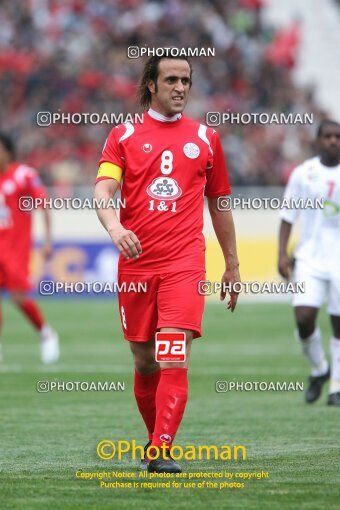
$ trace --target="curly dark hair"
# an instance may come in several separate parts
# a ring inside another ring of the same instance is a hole
[[[318,139],[322,136],[323,130],[326,126],[335,126],[340,127],[340,125],[338,122],[328,119],[324,119],[326,120],[322,120],[319,125],[317,131],[317,137]]]
[[[14,142],[12,138],[6,133],[2,132],[0,132],[0,143],[10,155],[11,159],[15,159],[16,155],[16,151]]]

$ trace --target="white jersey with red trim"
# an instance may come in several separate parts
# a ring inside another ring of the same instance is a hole
[[[309,206],[303,209],[291,208],[283,208],[281,212],[281,218],[290,223],[295,223],[298,217],[301,221],[301,233],[298,245],[295,252],[296,259],[303,262],[306,267],[316,276],[322,278],[335,278],[340,280],[340,164],[334,167],[324,166],[318,156],[307,160],[295,169],[291,175],[285,191],[285,198],[292,203],[292,199],[302,199],[300,203]],[[317,199],[323,199],[323,208],[317,206]]]

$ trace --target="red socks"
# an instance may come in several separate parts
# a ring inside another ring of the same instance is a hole
[[[161,370],[161,375],[156,394],[156,421],[153,435],[152,444],[154,446],[160,447],[164,444],[171,446],[181,422],[186,406],[188,395],[188,387],[187,368],[167,368]]]
[[[187,368],[165,368],[148,375],[143,375],[135,370],[134,391],[138,407],[148,431],[149,440],[152,440],[152,445],[160,447],[164,444],[171,446],[181,422],[186,406],[188,395],[188,389]]]
[[[138,408],[142,416],[148,431],[149,440],[152,440],[152,435],[154,431],[156,416],[156,405],[155,398],[157,389],[161,374],[161,370],[157,370],[156,372],[146,375],[141,374],[135,370],[134,389],[135,396]]]
[[[32,299],[26,299],[23,303],[19,305],[19,306],[22,311],[33,325],[37,328],[35,329],[41,330],[44,324],[44,320],[39,308],[35,301]]]

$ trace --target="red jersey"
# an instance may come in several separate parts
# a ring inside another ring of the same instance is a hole
[[[217,132],[198,122],[183,116],[172,122],[164,122],[151,117],[148,113],[144,113],[144,122],[136,124],[126,123],[113,128],[105,144],[99,165],[106,162],[119,166],[123,172],[123,181],[120,195],[126,206],[120,210],[120,221],[125,228],[134,232],[141,243],[142,253],[139,258],[127,260],[120,256],[119,271],[129,273],[143,273],[170,272],[188,269],[199,270],[205,268],[205,244],[203,234],[203,218],[204,196],[215,197],[231,194],[229,181],[222,148]],[[104,170],[102,177],[100,171],[98,180],[106,178]]]
[[[26,259],[29,253],[31,246],[31,211],[23,211],[19,209],[20,201],[20,197],[45,198],[46,196],[45,191],[35,170],[23,164],[17,163],[11,163],[3,173],[0,172],[0,259],[12,258],[19,259],[21,258]]]

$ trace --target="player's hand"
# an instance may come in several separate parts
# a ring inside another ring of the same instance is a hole
[[[279,257],[278,268],[279,274],[283,277],[287,279],[290,279],[292,271],[292,261],[287,254],[280,254]]]
[[[221,302],[225,299],[226,295],[226,287],[230,287],[229,296],[230,294],[230,299],[226,308],[232,312],[233,312],[236,306],[239,292],[238,288],[235,289],[235,283],[239,283],[241,281],[239,272],[238,265],[237,266],[228,268],[224,273],[221,280],[222,285],[222,289],[220,295]]]
[[[41,248],[41,252],[43,257],[45,260],[49,260],[52,256],[53,252],[53,247],[51,242],[50,241],[46,241]]]
[[[142,251],[140,242],[135,234],[131,231],[126,229],[120,224],[114,228],[109,231],[110,236],[113,242],[119,251],[124,257],[126,259],[134,258],[138,258]]]

